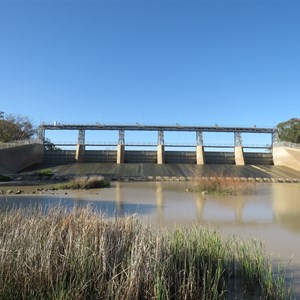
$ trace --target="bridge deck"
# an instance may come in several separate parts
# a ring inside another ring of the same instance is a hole
[[[252,126],[254,127],[227,127],[215,125],[216,126],[192,126],[170,125],[144,125],[140,124],[130,125],[115,124],[117,125],[101,124],[88,125],[80,124],[58,124],[50,125],[52,124],[41,124],[39,128],[43,130],[115,130],[138,131],[181,131],[194,132],[198,131],[207,132],[223,132],[260,133],[275,133],[275,128],[263,128]]]

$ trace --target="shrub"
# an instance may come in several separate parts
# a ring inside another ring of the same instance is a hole
[[[204,178],[200,179],[196,182],[196,186],[195,190],[196,192],[200,192],[204,191],[208,193],[228,194],[232,195],[245,194],[249,194],[253,192],[255,190],[256,184],[255,182],[249,182],[238,180],[232,179],[234,178],[216,177],[212,177],[210,178]]]
[[[39,175],[42,176],[46,176],[50,177],[54,174],[53,173],[51,169],[43,169],[39,171]]]
[[[3,175],[0,174],[0,182],[4,182],[11,181],[11,178],[9,176]]]
[[[110,185],[110,180],[107,178],[100,176],[94,176],[90,177],[79,177],[72,180],[66,183],[59,184],[57,188],[66,189],[87,189],[98,188],[109,187]]]

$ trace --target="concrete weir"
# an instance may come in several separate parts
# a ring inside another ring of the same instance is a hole
[[[300,171],[300,149],[294,149],[277,143],[278,135],[274,128],[240,127],[223,127],[215,126],[211,127],[197,126],[165,126],[131,125],[104,125],[98,124],[94,125],[42,124],[39,128],[39,143],[16,147],[8,145],[9,149],[0,144],[0,170],[11,172],[18,172],[25,168],[38,163],[49,166],[71,164],[76,163],[86,165],[91,164],[101,166],[100,173],[106,175],[102,170],[104,165],[109,164],[123,176],[130,176],[132,172],[138,176],[134,168],[149,170],[142,176],[158,176],[162,178],[207,176],[206,172],[211,172],[226,177],[222,170],[230,167],[233,178],[240,169],[247,170],[246,174],[242,173],[236,176],[248,178],[271,178],[275,181],[279,178],[284,178],[284,176],[268,176],[264,173],[259,176],[248,174],[250,166],[262,167],[283,166]],[[47,145],[45,135],[46,130],[78,130],[78,141],[71,143],[64,144],[55,143],[55,150],[52,143]],[[85,139],[85,130],[102,130],[119,131],[118,141],[111,143],[104,142],[96,144],[89,144]],[[125,143],[125,131],[157,131],[157,143]],[[222,132],[233,133],[234,137],[232,145],[217,145],[211,146],[204,143],[203,132]],[[243,145],[242,138],[242,133],[271,134],[273,144],[254,147]],[[179,144],[166,142],[164,133],[168,131],[179,132],[179,137],[186,132],[192,132],[196,134],[194,144]],[[65,146],[72,146],[74,150],[60,150]],[[89,150],[89,146],[100,147],[100,150]],[[138,150],[131,150],[130,147],[138,147]],[[112,176],[118,173],[107,171]],[[214,165],[217,169],[210,169]]]
[[[39,125],[39,138],[45,141],[45,132],[49,130],[78,130],[78,139],[77,143],[59,144],[54,144],[58,147],[63,146],[76,146],[75,158],[70,157],[66,158],[67,161],[90,162],[88,161],[103,162],[113,162],[118,164],[129,163],[156,163],[160,165],[167,163],[191,163],[199,165],[210,164],[234,164],[241,166],[255,162],[264,164],[267,161],[262,158],[268,157],[268,164],[272,163],[271,152],[272,147],[268,145],[257,147],[256,150],[263,149],[270,154],[265,156],[263,152],[258,155],[244,152],[244,147],[242,143],[242,133],[269,134],[273,136],[277,132],[272,128],[242,127],[226,127],[214,126],[210,127],[204,126],[163,126],[143,125],[139,124],[133,125],[105,125],[99,124],[93,125],[59,124],[55,123],[54,125],[46,124]],[[203,137],[203,132],[225,132],[234,134],[234,144],[231,146],[214,146],[214,148],[231,148],[231,151],[218,152],[218,150],[210,151],[209,145],[205,145]],[[119,131],[119,137],[117,143],[106,143],[90,144],[85,141],[85,132],[89,130],[96,131],[106,130],[107,131]],[[125,131],[157,131],[157,143],[153,144],[145,143],[125,143]],[[179,145],[175,143],[168,143],[164,137],[165,132],[176,132],[180,133],[179,137],[186,132],[192,132],[196,133],[194,145]],[[60,162],[65,155],[71,155],[71,152],[61,154],[53,152],[45,152],[45,162],[52,162],[56,155],[60,156]],[[87,146],[109,146],[114,148],[114,150],[99,150],[98,153],[87,150]],[[154,150],[126,150],[132,146],[141,148],[146,146],[151,147],[156,147],[156,152],[154,156]],[[180,152],[180,147],[185,148],[185,150]],[[175,148],[179,149],[175,152]],[[192,150],[186,150],[188,148]]]
[[[113,180],[156,181],[194,181],[194,180],[223,177],[229,180],[234,180],[260,182],[287,182],[292,183],[299,182],[300,178],[300,172],[291,169],[286,167],[266,165],[264,166],[255,166],[251,165],[241,166],[213,164],[215,165],[179,164],[167,164],[145,163],[128,163],[124,164],[108,163],[89,163],[74,163],[55,165],[44,164],[36,166],[22,173],[24,176],[36,173],[36,169],[47,168],[51,168],[55,176],[67,178],[75,176],[94,175],[100,175],[108,177]]]

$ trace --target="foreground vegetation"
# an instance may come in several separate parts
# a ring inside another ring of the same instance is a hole
[[[238,239],[222,240],[220,233],[197,227],[186,229],[182,228],[161,232],[142,225],[133,217],[110,219],[87,210],[77,210],[67,213],[59,209],[55,209],[45,214],[40,211],[31,212],[23,210],[0,212],[0,299],[227,299],[240,299],[247,295],[251,295],[256,299],[290,299],[289,292],[285,287],[285,281],[283,273],[272,268],[272,262],[264,257],[260,243]]]
[[[253,181],[247,181],[235,180],[234,178],[218,177],[212,177],[207,179],[203,178],[197,180],[196,185],[194,191],[199,192],[203,192],[221,194],[237,195],[242,194],[250,194],[254,191],[256,187],[256,183]]]

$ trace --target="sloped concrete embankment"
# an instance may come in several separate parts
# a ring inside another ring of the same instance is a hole
[[[43,144],[31,144],[29,145],[24,145],[3,149],[0,150],[0,171],[2,174],[6,174],[18,172],[32,165],[41,163],[43,162],[44,148]]]
[[[291,148],[287,147],[274,147],[273,150],[273,155],[274,165],[277,166],[286,166],[295,170],[300,171],[300,149]]]
[[[166,181],[171,180],[176,181],[180,180],[185,181],[205,177],[222,177],[235,178],[239,180],[273,182],[299,182],[300,178],[300,172],[291,169],[286,167],[264,166],[258,166],[250,165],[246,166],[224,165],[220,164],[212,165],[175,164],[165,164],[161,165],[149,163],[131,163],[127,164],[105,163],[73,163],[62,165],[41,165],[21,173],[25,176],[29,176],[37,173],[39,169],[46,168],[50,168],[56,178],[83,176],[102,175],[117,180],[153,180]]]

